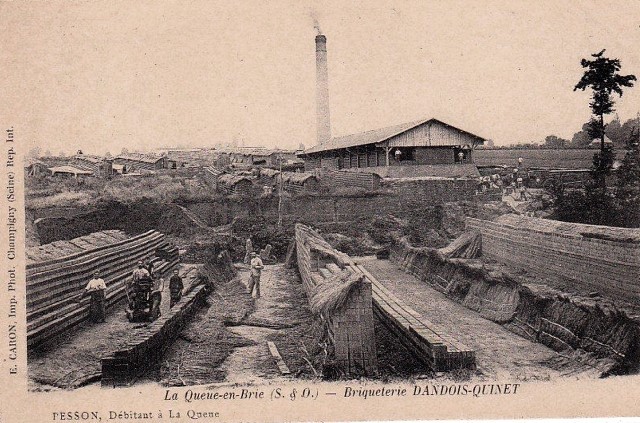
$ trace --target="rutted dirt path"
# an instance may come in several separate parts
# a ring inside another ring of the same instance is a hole
[[[220,382],[245,384],[287,380],[292,377],[313,373],[304,360],[300,345],[309,342],[308,334],[312,319],[299,278],[295,271],[283,269],[282,265],[266,265],[261,278],[261,298],[253,300],[246,290],[249,272],[245,266],[240,267],[238,276],[228,283],[217,287],[209,299],[210,307],[198,315],[185,329],[166,355],[161,372],[161,383],[171,385],[188,385]],[[268,341],[274,342],[292,375],[282,376],[268,347]]]
[[[395,295],[427,319],[438,325],[454,338],[476,351],[479,378],[522,380],[548,380],[568,376],[577,378],[596,377],[599,372],[562,356],[544,345],[527,340],[509,331],[500,325],[482,317],[477,313],[451,300],[415,277],[404,272],[388,260],[364,259],[358,261],[374,275]]]

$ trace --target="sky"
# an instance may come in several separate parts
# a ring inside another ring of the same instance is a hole
[[[0,58],[4,77],[0,77],[0,126],[12,127],[24,151],[37,146],[54,154],[81,151],[98,154],[176,146],[208,147],[235,140],[243,145],[295,148],[301,143],[309,147],[316,143],[314,17],[327,38],[332,135],[337,136],[432,117],[492,140],[498,145],[538,141],[551,134],[569,139],[589,118],[589,92],[572,91],[582,73],[579,60],[606,47],[608,56],[621,59],[623,74],[640,74],[640,3],[636,1],[559,2],[555,1],[368,1],[364,2],[244,1],[108,1],[1,2],[0,7],[4,30],[0,32]],[[627,90],[615,107],[622,121],[636,116],[640,108],[640,85]]]

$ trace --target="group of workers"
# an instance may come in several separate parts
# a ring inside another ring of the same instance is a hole
[[[512,195],[517,201],[524,201],[528,200],[528,187],[530,180],[530,175],[523,165],[523,159],[519,157],[517,165],[512,171],[505,171],[486,176],[481,177],[480,182],[480,188],[483,192],[489,189],[500,189],[503,195]]]
[[[132,304],[137,294],[141,291],[141,287],[149,288],[151,292],[160,293],[164,288],[164,280],[158,271],[153,271],[153,262],[138,261],[136,269],[134,269],[126,287],[127,296]],[[86,296],[90,295],[90,314],[93,321],[98,323],[105,322],[106,314],[106,292],[107,286],[99,271],[95,271],[92,278],[87,284],[83,292],[76,300],[79,301]],[[254,298],[260,298],[260,285],[261,273],[264,268],[263,260],[261,256],[270,257],[271,251],[271,245],[267,245],[259,254],[254,250],[252,241],[249,237],[246,242],[246,252],[244,262],[250,266],[250,276],[247,285],[248,293]],[[177,268],[175,269],[169,281],[170,308],[180,301],[184,289],[184,285]]]
[[[92,320],[97,323],[101,323],[106,321],[106,292],[107,286],[99,271],[96,270],[82,293],[76,300],[79,301],[86,296],[90,295],[90,315]],[[153,263],[150,261],[145,264],[143,261],[138,261],[136,269],[133,270],[131,278],[126,287],[127,296],[134,296],[140,291],[139,287],[149,284],[152,292],[161,292],[164,288],[164,281],[158,271],[153,272]],[[181,299],[184,288],[184,284],[177,268],[175,269],[169,281],[170,309]]]

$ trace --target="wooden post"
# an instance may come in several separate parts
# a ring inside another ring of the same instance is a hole
[[[387,146],[385,148],[385,166],[388,167],[389,167],[390,163],[389,156],[390,152],[390,148],[391,147]]]

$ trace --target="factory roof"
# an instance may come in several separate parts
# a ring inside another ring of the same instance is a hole
[[[378,143],[380,143],[416,127],[425,124],[438,123],[447,127],[450,129],[474,138],[480,142],[484,142],[483,138],[433,118],[429,118],[373,130],[355,134],[332,138],[329,142],[315,146],[305,150],[304,154],[314,153]]]

